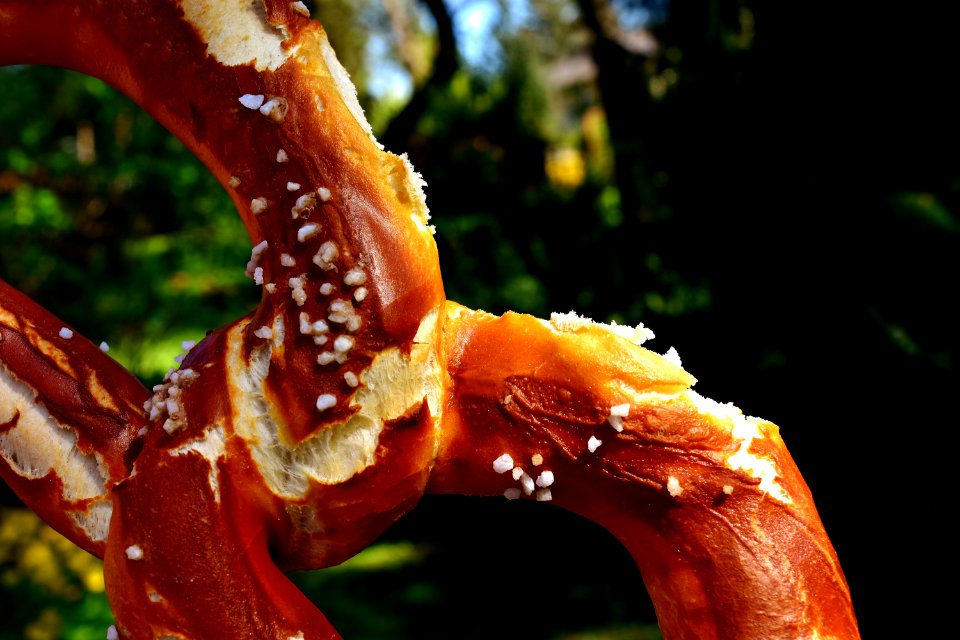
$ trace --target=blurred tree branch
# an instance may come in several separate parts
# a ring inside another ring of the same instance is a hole
[[[428,110],[432,94],[449,83],[460,66],[452,17],[443,0],[420,0],[430,12],[436,24],[437,34],[437,46],[431,72],[425,81],[415,88],[413,95],[406,105],[391,121],[381,136],[381,141],[387,148],[396,149],[406,148],[419,120]],[[415,78],[409,56],[408,37],[398,41],[401,56]],[[390,14],[392,22],[399,26],[399,14],[402,10],[397,4],[397,0],[390,0],[385,5]]]

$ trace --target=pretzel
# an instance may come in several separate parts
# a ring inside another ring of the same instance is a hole
[[[496,316],[446,300],[421,180],[404,157],[388,153],[377,143],[323,29],[300,2],[229,0],[130,0],[126,2],[0,0],[0,64],[31,63],[68,67],[103,79],[128,95],[184,142],[225,186],[249,232],[252,250],[246,272],[262,290],[261,304],[249,314],[208,334],[151,393],[82,335],[0,281],[0,475],[34,511],[75,543],[103,559],[108,596],[117,621],[110,638],[339,638],[328,619],[286,578],[284,571],[324,568],[342,562],[371,543],[428,493],[480,495],[549,502],[597,522],[619,539],[639,566],[666,639],[859,638],[847,583],[807,487],[773,424],[696,394],[693,379],[676,361],[643,348],[647,329],[601,324],[569,312],[543,320],[515,313]]]

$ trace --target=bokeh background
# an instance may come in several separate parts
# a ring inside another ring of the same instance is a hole
[[[700,393],[776,422],[811,490],[846,573],[864,638],[923,637],[949,619],[949,590],[932,587],[931,574],[951,584],[957,534],[946,523],[955,506],[957,363],[960,179],[955,28],[941,4],[875,3],[869,7],[733,0],[328,0],[306,3],[325,26],[380,140],[393,152],[407,152],[425,179],[449,298],[496,313],[510,309],[542,316],[571,309],[598,320],[645,324],[656,332],[653,350],[677,349]],[[152,385],[172,364],[183,343],[248,312],[259,291],[243,274],[250,244],[225,194],[187,151],[128,100],[97,80],[45,67],[0,69],[0,275],[48,307]],[[627,554],[604,530],[546,505],[447,497],[427,499],[368,550],[339,568],[294,576],[347,638],[658,639],[650,601]],[[0,639],[102,638],[111,619],[99,563],[38,522],[6,487],[0,487]]]

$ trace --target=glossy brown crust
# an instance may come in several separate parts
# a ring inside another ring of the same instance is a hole
[[[127,476],[138,447],[130,448],[144,424],[142,405],[148,394],[145,388],[119,364],[88,340],[76,334],[65,340],[59,332],[67,326],[21,293],[0,280],[0,370],[29,389],[36,396],[38,405],[48,412],[57,429],[63,429],[76,439],[76,448],[85,456],[102,464],[109,478],[107,485]],[[69,514],[86,511],[95,499],[75,501],[64,498],[62,481],[53,470],[42,478],[25,477],[0,457],[0,475],[22,499],[49,524],[76,544],[99,557],[103,556],[104,542],[91,539]],[[21,416],[15,415],[6,419],[0,415],[0,433],[9,432],[18,426]],[[106,491],[99,499],[108,499]]]
[[[297,53],[275,71],[258,71],[253,64],[226,66],[217,61],[175,2],[70,3],[70,19],[64,19],[64,3],[52,1],[24,2],[7,0],[0,7],[0,28],[10,23],[0,47],[0,64],[37,63],[68,67],[101,78],[127,94],[186,144],[202,160],[230,193],[255,246],[265,239],[269,246],[260,258],[264,282],[276,285],[275,293],[266,292],[250,331],[283,317],[289,349],[277,350],[269,378],[273,401],[282,409],[287,437],[295,443],[350,415],[350,391],[338,382],[346,371],[360,371],[386,345],[409,346],[423,316],[443,302],[443,289],[433,236],[413,222],[414,205],[404,187],[407,165],[398,157],[384,154],[351,113],[320,53],[326,37],[320,25],[289,9],[290,2],[266,2],[267,13],[290,34],[283,46]],[[327,320],[333,300],[347,300],[356,310],[361,328],[348,332],[357,341],[347,361],[319,368],[315,358],[326,349],[310,345],[311,337],[298,334],[299,313],[307,313],[311,320]],[[283,98],[288,106],[285,117],[278,123],[238,102],[244,94]],[[326,272],[311,260],[325,241],[333,241],[339,254],[334,267]],[[344,284],[343,276],[357,265],[366,274],[367,297],[360,303],[355,298],[357,287]],[[294,220],[291,212],[299,198],[322,187],[330,190],[329,201],[318,198]],[[292,300],[289,278],[304,276],[307,299],[301,307]],[[337,406],[320,416],[312,409],[319,394],[337,395]],[[298,241],[298,230],[310,223],[321,224],[321,232],[304,242]],[[267,210],[258,216],[251,211],[252,200],[266,198]],[[322,296],[317,291],[324,281],[334,286],[334,293]],[[280,264],[283,253],[295,259],[293,268]],[[277,154],[282,148],[290,160],[277,163]],[[288,191],[288,182],[302,185],[298,191]],[[250,349],[262,342],[251,334]],[[144,38],[145,33],[163,34],[162,38]],[[292,377],[302,381],[297,385],[284,384]],[[319,95],[324,109],[316,108]]]
[[[772,424],[759,422],[748,454],[773,465],[782,494],[773,495],[755,475],[729,462],[742,445],[725,418],[703,410],[689,390],[695,379],[665,359],[594,325],[558,327],[517,313],[496,317],[445,302],[436,252],[408,167],[401,159],[382,152],[355,117],[327,62],[323,30],[287,2],[265,1],[261,29],[283,31],[289,59],[271,71],[251,62],[223,64],[174,0],[114,3],[0,0],[0,63],[39,63],[70,67],[102,78],[126,93],[188,145],[229,190],[256,248],[248,272],[265,287],[262,302],[249,316],[208,335],[146,404],[154,414],[142,439],[132,437],[144,423],[125,414],[148,398],[127,373],[104,364],[103,379],[124,397],[106,423],[76,421],[96,400],[83,394],[85,374],[63,377],[31,349],[30,321],[55,335],[59,324],[19,295],[0,288],[0,360],[34,388],[110,465],[113,512],[105,558],[107,587],[121,638],[337,638],[332,626],[280,571],[330,566],[359,551],[412,506],[424,491],[492,495],[519,488],[511,473],[495,473],[491,462],[506,451],[534,478],[544,469],[555,473],[549,499],[606,527],[624,543],[640,566],[667,639],[859,638],[845,580],[803,481]],[[357,412],[357,377],[390,348],[409,355],[425,317],[440,308],[441,338],[431,347],[443,371],[435,405],[419,397],[377,431],[372,463],[339,482],[321,483],[310,476],[301,495],[279,490],[267,472],[295,473],[291,461],[299,447],[315,446]],[[38,503],[59,491],[60,477],[49,476],[25,486],[16,476],[8,480],[47,520],[64,527],[63,503],[44,510]],[[286,101],[285,117],[275,120],[239,102],[247,94]],[[614,405],[631,408],[619,433],[608,420]],[[97,361],[89,345],[63,351]],[[544,499],[543,487],[533,487],[522,498]],[[253,374],[266,354],[269,364],[261,380]],[[320,258],[327,241],[336,249],[336,257]],[[603,440],[600,449],[589,451],[590,436]],[[254,449],[270,445],[266,461]]]
[[[665,359],[598,328],[560,332],[541,320],[516,314],[497,317],[452,306],[444,332],[450,384],[438,458],[428,490],[439,493],[494,495],[523,486],[509,473],[495,473],[491,463],[506,452],[533,480],[546,469],[556,476],[549,488],[551,502],[601,524],[622,541],[640,567],[666,639],[859,638],[846,581],[806,486],[773,424],[759,422],[762,437],[751,442],[750,453],[776,465],[778,483],[791,499],[788,504],[761,489],[759,480],[727,463],[741,446],[722,419],[701,411],[685,390],[693,378]],[[619,433],[609,424],[610,407],[629,401],[631,410]],[[592,453],[587,446],[591,436],[603,441]],[[539,486],[535,487],[524,499],[538,499]],[[637,393],[633,400],[623,390],[627,385]],[[539,467],[531,461],[536,453],[544,459]],[[488,366],[494,356],[499,366]]]

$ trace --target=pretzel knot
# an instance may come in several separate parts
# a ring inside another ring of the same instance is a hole
[[[647,351],[648,329],[601,324],[569,312],[544,320],[512,313],[497,317],[446,300],[421,180],[405,158],[384,151],[371,134],[352,85],[322,30],[299,1],[130,0],[126,2],[0,0],[0,64],[37,63],[69,67],[103,79],[127,94],[189,146],[229,192],[252,240],[247,273],[262,290],[261,304],[248,315],[207,335],[151,392],[91,343],[9,286],[0,282],[0,474],[31,508],[77,544],[104,559],[108,596],[116,618],[115,637],[312,640],[340,636],[283,573],[338,564],[371,543],[428,492],[493,496],[553,503],[601,524],[624,544],[641,570],[665,638],[859,638],[847,584],[806,486],[773,424],[700,396],[677,359]]]

